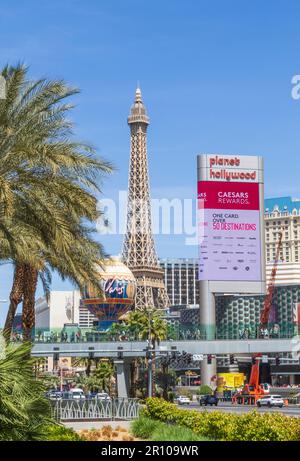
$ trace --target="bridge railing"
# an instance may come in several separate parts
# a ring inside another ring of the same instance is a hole
[[[299,334],[299,326],[293,322],[282,322],[269,324],[267,328],[261,329],[259,323],[250,323],[218,325],[215,327],[211,327],[211,331],[207,332],[201,325],[193,324],[168,325],[167,340],[172,340],[181,341],[214,339],[221,340],[236,340],[261,339],[289,339]],[[37,343],[74,343],[97,342],[139,341],[143,339],[138,332],[124,331],[119,334],[116,334],[109,331],[102,332],[93,330],[86,331],[77,327],[76,331],[68,332],[64,329],[54,329],[48,330],[36,328],[32,333],[33,341]],[[22,341],[22,332],[14,332],[12,336],[12,342],[18,342]]]

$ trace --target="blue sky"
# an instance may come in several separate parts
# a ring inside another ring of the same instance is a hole
[[[129,154],[129,132],[126,119],[139,80],[151,122],[149,129],[148,143],[152,196],[157,197],[192,198],[196,189],[196,153],[205,152],[263,155],[265,159],[265,197],[285,195],[299,196],[300,102],[291,98],[291,77],[300,73],[299,43],[300,39],[299,17],[300,5],[299,0],[251,0],[163,0],[66,0],[62,1],[26,0],[2,0],[0,6],[0,65],[22,61],[30,66],[30,77],[63,78],[82,89],[82,93],[74,99],[77,105],[73,113],[77,136],[96,145],[100,154],[112,161],[117,166],[117,172],[103,183],[104,197],[115,197],[119,189],[126,190]],[[159,257],[192,257],[197,255],[197,247],[185,245],[184,236],[158,236],[156,240]],[[8,299],[11,281],[11,268],[3,265],[0,271],[0,299]],[[101,237],[107,251],[112,254],[120,253],[122,237],[118,236]],[[68,287],[55,277],[53,283],[54,290]],[[3,303],[0,309],[0,326],[3,321],[7,304]]]

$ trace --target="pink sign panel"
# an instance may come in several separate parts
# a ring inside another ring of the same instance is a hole
[[[201,181],[198,184],[198,219],[199,251],[199,280],[216,280],[257,281],[261,279],[261,267],[259,193],[258,183],[232,183]]]
[[[198,192],[199,206],[203,206],[207,209],[220,209],[251,210],[255,210],[259,211],[259,184],[257,183],[228,182],[204,181],[198,181]]]

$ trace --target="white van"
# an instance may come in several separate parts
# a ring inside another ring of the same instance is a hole
[[[69,391],[69,398],[78,400],[82,400],[85,399],[85,395],[83,390],[79,388],[74,388]]]

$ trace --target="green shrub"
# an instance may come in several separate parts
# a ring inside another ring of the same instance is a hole
[[[203,437],[196,434],[192,430],[185,427],[174,425],[168,425],[162,422],[158,428],[152,433],[151,438],[152,441],[203,441],[208,439]]]
[[[150,438],[152,434],[160,424],[159,421],[148,418],[141,416],[140,418],[134,421],[131,425],[131,431],[135,437],[143,439],[150,439]]]
[[[179,392],[176,392],[180,395],[187,397],[192,400],[193,396],[193,394],[190,390],[183,387],[178,387],[177,391]]]
[[[168,400],[169,402],[173,402],[175,397],[175,393],[173,391],[169,391],[168,394]]]
[[[255,411],[241,415],[217,411],[209,412],[199,412],[195,410],[181,410],[174,405],[156,398],[146,400],[146,407],[143,413],[146,416],[165,422],[187,427],[197,434],[214,440],[235,441],[293,441],[300,440],[300,419],[295,417],[288,417],[278,413],[259,413]]]
[[[202,441],[207,439],[203,437],[196,434],[192,430],[185,427],[175,425],[171,425],[149,418],[143,416],[134,421],[131,426],[131,431],[135,437],[146,440],[157,441]]]
[[[211,387],[207,385],[201,385],[199,389],[197,391],[197,395],[211,395],[213,392]]]
[[[47,436],[47,440],[52,441],[80,441],[85,440],[77,434],[73,429],[60,425],[50,425],[46,427]]]

